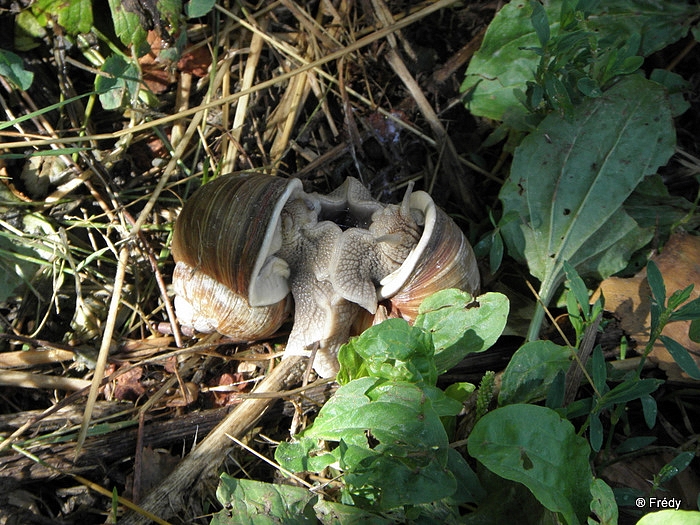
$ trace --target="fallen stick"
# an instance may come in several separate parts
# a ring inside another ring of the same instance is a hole
[[[208,479],[217,478],[220,473],[220,466],[229,450],[235,446],[229,435],[240,439],[262,416],[267,409],[289,388],[300,381],[307,362],[307,358],[296,356],[286,358],[261,381],[250,397],[244,400],[217,425],[195,449],[190,452],[164,481],[150,492],[140,505],[142,509],[163,519],[167,519],[181,512],[187,503],[189,495],[196,485]],[[145,525],[151,522],[150,518],[134,512],[130,512],[120,520],[120,525]],[[278,394],[264,397],[260,394]]]

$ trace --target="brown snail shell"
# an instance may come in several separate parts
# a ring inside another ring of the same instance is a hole
[[[443,210],[436,206],[431,196],[424,191],[417,191],[410,194],[409,207],[420,212],[424,218],[423,230],[417,245],[403,262],[400,267],[382,279],[378,291],[379,300],[389,299],[394,315],[399,315],[412,322],[418,314],[418,308],[425,298],[441,289],[456,288],[468,292],[475,297],[479,293],[480,279],[476,258],[471,246],[459,227]]]
[[[256,340],[272,335],[288,317],[289,269],[285,261],[274,255],[281,245],[280,215],[286,201],[293,195],[302,191],[301,181],[294,179],[284,179],[253,174],[222,176],[201,187],[186,203],[174,226],[172,251],[176,266],[173,279],[176,296],[176,309],[180,322],[203,332],[215,331],[242,340]]]

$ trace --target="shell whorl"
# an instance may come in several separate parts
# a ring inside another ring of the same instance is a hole
[[[286,282],[289,272],[284,261],[274,255],[281,245],[280,214],[285,204],[294,193],[302,190],[301,182],[297,179],[284,179],[252,173],[239,175],[225,175],[205,184],[188,200],[175,224],[172,245],[172,253],[176,262],[182,261],[216,280],[237,294],[247,297],[251,306],[264,306],[282,300],[290,292]]]
[[[418,309],[423,300],[433,293],[446,288],[457,288],[475,295],[479,291],[480,279],[476,259],[470,244],[458,226],[443,210],[436,206],[429,194],[418,190],[410,195],[409,206],[424,216],[424,227],[419,241],[400,267],[382,279],[378,291],[379,301],[388,299],[391,305],[393,315],[399,315],[412,322],[418,314]]]

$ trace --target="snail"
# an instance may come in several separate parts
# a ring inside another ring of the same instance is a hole
[[[459,228],[433,201],[427,193],[409,188],[400,204],[381,204],[357,179],[349,178],[331,194],[306,193],[298,179],[287,179],[254,173],[221,176],[202,187],[187,201],[174,226],[172,252],[176,264],[173,276],[176,313],[180,323],[201,332],[216,331],[236,339],[249,341],[267,338],[277,331],[293,312],[294,322],[284,355],[308,355],[315,349],[314,368],[321,377],[332,377],[337,371],[337,350],[349,337],[352,324],[364,314],[401,316],[412,322],[424,297],[444,288],[458,288],[475,294],[479,286],[479,276],[473,250]]]

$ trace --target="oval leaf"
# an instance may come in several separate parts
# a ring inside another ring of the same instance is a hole
[[[577,435],[572,424],[552,410],[540,406],[518,404],[499,408],[487,414],[476,423],[468,442],[469,453],[491,471],[504,478],[523,483],[548,510],[561,513],[569,524],[585,523],[591,500],[590,486],[593,479],[588,461],[590,449],[585,440]]]

